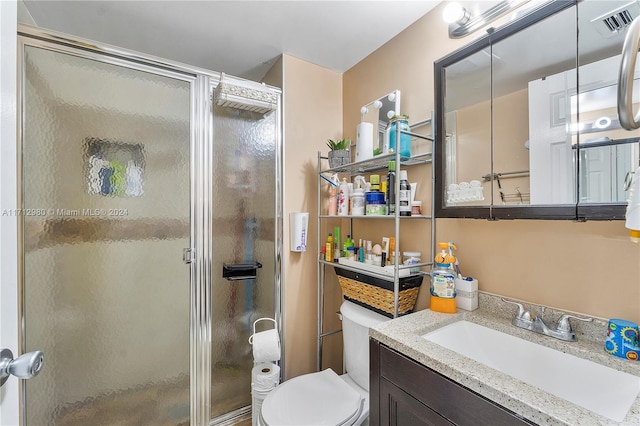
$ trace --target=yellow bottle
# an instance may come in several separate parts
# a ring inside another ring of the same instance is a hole
[[[325,259],[330,262],[334,261],[333,260],[333,237],[332,233],[329,233],[328,236],[326,244],[326,254]]]

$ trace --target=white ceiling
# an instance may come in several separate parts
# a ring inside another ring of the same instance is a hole
[[[244,0],[226,1],[40,1],[24,0],[26,7],[38,26],[176,61],[253,80],[260,80],[282,52],[339,72],[346,71],[410,25],[438,4],[440,0],[404,1],[313,1],[309,0],[289,1],[248,1]]]

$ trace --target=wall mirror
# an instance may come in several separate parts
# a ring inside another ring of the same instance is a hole
[[[387,152],[384,145],[385,141],[384,135],[391,117],[400,114],[400,100],[401,94],[399,90],[395,90],[361,107],[361,122],[371,123],[373,126],[373,148],[378,149],[382,152]]]
[[[621,130],[616,113],[618,71],[627,22],[640,15],[639,4],[622,1],[553,1],[538,8],[435,63],[436,129],[437,160],[436,165],[436,213],[438,217],[579,219],[623,219],[627,195],[624,190],[624,176],[637,167],[640,160],[640,130]],[[640,90],[634,89],[634,102],[640,99]]]

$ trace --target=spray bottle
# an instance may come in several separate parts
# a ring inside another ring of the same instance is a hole
[[[363,176],[356,176],[354,180],[354,189],[351,195],[351,214],[355,216],[365,215],[365,193],[366,181]]]
[[[457,249],[454,244],[446,242],[441,242],[437,244],[442,251],[435,256],[435,262],[431,272],[430,303],[430,309],[437,312],[452,313],[456,313],[456,304],[455,299],[456,295],[455,286],[455,281],[457,274],[454,268],[456,260],[452,253],[452,249]]]

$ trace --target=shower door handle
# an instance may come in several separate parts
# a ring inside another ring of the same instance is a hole
[[[624,41],[618,79],[617,98],[617,106],[619,121],[622,127],[627,130],[632,130],[640,128],[640,112],[634,118],[633,107],[633,88],[636,60],[640,42],[640,19],[635,19],[629,27]]]
[[[35,351],[24,354],[14,359],[13,354],[9,349],[2,349],[0,352],[0,387],[4,384],[10,375],[13,375],[21,379],[29,379],[36,376],[41,371],[44,361],[44,355],[42,351]]]

